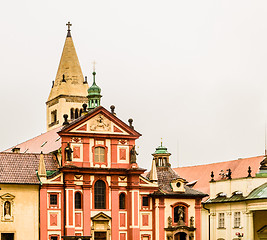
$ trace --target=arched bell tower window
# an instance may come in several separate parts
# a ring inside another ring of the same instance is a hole
[[[125,209],[126,208],[125,204],[125,200],[126,198],[125,193],[121,193],[119,196],[119,209]]]
[[[83,111],[83,109],[80,109],[79,116],[81,116]]]
[[[75,109],[75,118],[76,120],[79,116],[79,110],[77,109]]]
[[[95,182],[94,189],[94,201],[95,209],[106,209],[106,186],[104,181],[100,180],[99,180]]]
[[[74,119],[74,110],[75,109],[71,108],[70,113],[71,119]]]
[[[82,209],[82,197],[80,192],[76,192],[75,195],[75,209]]]

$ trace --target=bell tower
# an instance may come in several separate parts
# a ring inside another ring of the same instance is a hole
[[[64,121],[63,116],[65,114],[69,115],[69,119],[73,119],[77,118],[81,115],[82,111],[82,104],[88,102],[87,95],[87,91],[89,87],[86,79],[84,79],[78,58],[74,45],[71,34],[71,29],[69,28],[73,25],[69,22],[66,24],[68,28],[67,34],[63,50],[58,69],[55,80],[53,81],[52,88],[49,95],[48,99],[46,103],[47,109],[47,131],[57,127],[61,126]]]
[[[102,97],[100,93],[101,93],[101,89],[100,87],[96,85],[95,78],[96,75],[95,68],[94,66],[93,78],[93,82],[92,86],[88,89],[88,107],[89,111],[92,110],[97,107],[100,106],[100,102],[101,98]]]

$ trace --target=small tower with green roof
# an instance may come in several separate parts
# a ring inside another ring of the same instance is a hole
[[[169,158],[169,156],[172,154],[167,151],[167,148],[162,145],[162,141],[161,140],[161,145],[155,149],[157,150],[152,154],[154,158],[156,165],[156,167],[170,167]]]
[[[96,73],[94,70],[93,75],[93,82],[92,86],[88,89],[88,107],[89,111],[92,110],[97,107],[100,106],[100,102],[102,95],[100,94],[101,92],[101,88],[96,85],[95,80]]]

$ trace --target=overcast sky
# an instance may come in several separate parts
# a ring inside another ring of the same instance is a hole
[[[76,1],[38,1],[2,1],[0,12],[0,55],[0,71],[1,75],[0,102],[1,109],[0,128],[0,151],[10,147],[46,131],[46,102],[57,70],[66,35],[66,22],[72,21],[72,36],[84,75],[88,76],[91,85],[92,61],[96,61],[97,83],[102,89],[102,105],[108,109],[110,105],[115,104],[117,116],[126,122],[133,117],[135,129],[143,135],[137,143],[139,150],[138,162],[141,167],[150,168],[153,153],[163,137],[163,143],[172,154],[171,159],[172,166],[184,166],[224,161],[264,154],[264,127],[267,115],[267,1],[226,0],[194,1],[119,0],[105,1],[80,0]]]

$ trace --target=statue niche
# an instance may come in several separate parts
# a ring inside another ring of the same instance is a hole
[[[14,200],[15,196],[9,193],[6,193],[0,196],[1,204],[2,208],[1,221],[5,221],[10,222],[14,220],[13,211]]]
[[[5,201],[4,206],[4,217],[6,218],[10,218],[11,216],[11,205],[9,201]]]

